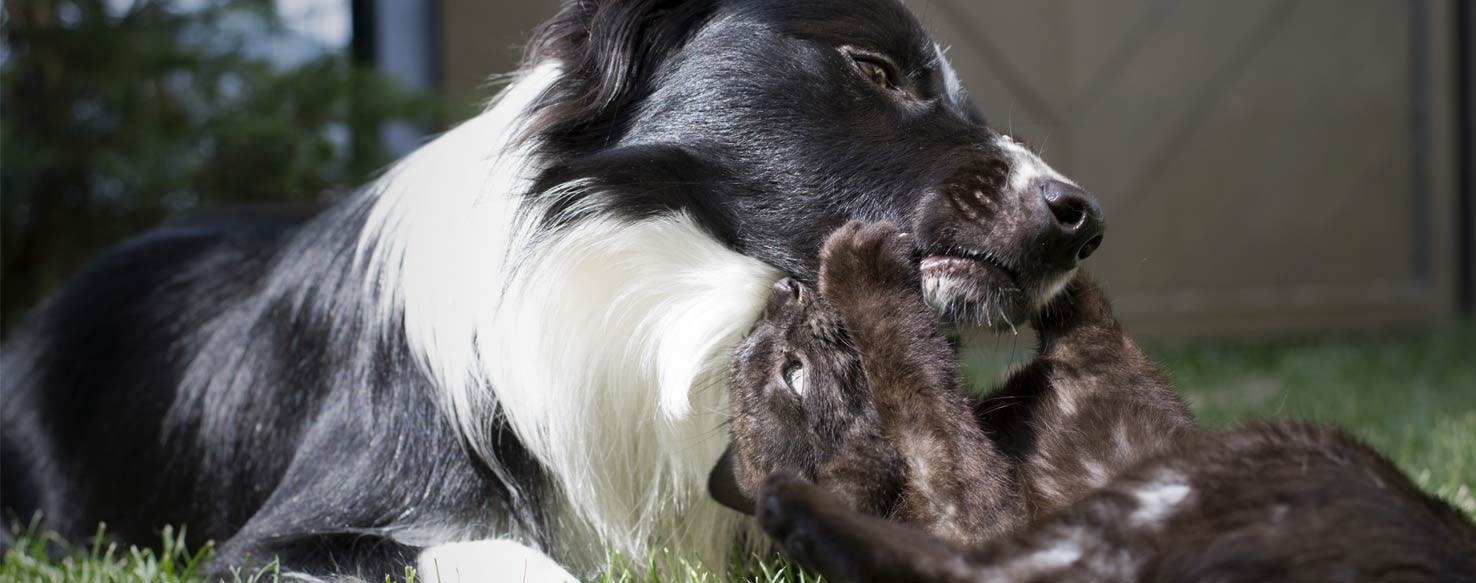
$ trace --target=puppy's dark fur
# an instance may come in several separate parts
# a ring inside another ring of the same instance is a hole
[[[797,471],[838,494],[850,507],[875,515],[888,515],[954,541],[977,542],[1008,531],[1022,514],[1008,463],[975,423],[955,365],[956,358],[933,313],[923,301],[911,259],[913,241],[889,225],[852,223],[830,238],[822,252],[821,298],[789,279],[776,284],[764,316],[739,349],[733,384],[733,448],[730,454],[740,492],[752,496],[765,476],[776,470]],[[801,366],[808,381],[801,392],[788,384],[785,372]],[[721,497],[737,508],[751,507],[745,498]],[[723,466],[718,467],[715,484],[723,484]]]
[[[977,407],[977,422],[927,450],[908,450],[908,441],[957,427],[962,409],[954,357],[925,318],[906,310],[908,261],[881,242],[904,240],[885,228],[850,226],[831,237],[822,264],[822,298],[786,285],[776,289],[769,311],[747,343],[761,349],[736,356],[734,452],[741,491],[758,491],[758,519],[792,557],[840,581],[1283,581],[1377,580],[1470,581],[1476,573],[1476,528],[1454,508],[1422,492],[1382,456],[1340,430],[1293,422],[1261,423],[1223,432],[1196,429],[1187,409],[1155,366],[1122,331],[1100,291],[1084,276],[1073,282],[1062,299],[1036,319],[1042,340],[1038,358]],[[761,426],[771,443],[803,444],[777,437],[840,420],[849,430],[818,452],[776,458],[746,435]],[[771,370],[781,360],[846,362],[853,370],[856,358],[865,375],[831,376],[833,368],[809,368],[806,390],[798,399]],[[869,383],[874,404],[846,406],[868,414],[837,416],[829,403],[858,393],[857,378]],[[828,343],[792,332],[824,320]],[[791,408],[785,423],[752,404]],[[819,353],[846,349],[847,329],[853,338],[856,356]],[[857,504],[859,490],[890,504]],[[980,424],[995,432],[993,442],[977,442]],[[862,443],[871,443],[870,456],[846,457]],[[932,484],[979,484],[974,490]],[[976,528],[972,537],[948,527]],[[758,474],[778,471],[759,486]],[[963,516],[941,519],[950,508]]]

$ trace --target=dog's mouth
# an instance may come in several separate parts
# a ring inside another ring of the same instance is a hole
[[[919,269],[925,294],[929,303],[945,319],[958,324],[978,325],[1007,330],[1027,321],[1058,292],[1074,270],[1060,273],[1028,273],[1010,261],[1007,255],[993,251],[955,246],[932,246],[920,251]]]
[[[1020,273],[999,255],[991,252],[951,246],[949,247],[934,247],[923,252],[920,264],[920,270],[923,278],[941,277],[988,278],[1003,283],[1018,285]]]

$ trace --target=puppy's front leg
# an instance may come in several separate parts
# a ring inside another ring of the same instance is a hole
[[[906,468],[905,486],[894,517],[955,542],[971,546],[1005,532],[1020,523],[1022,513],[1010,463],[979,428],[958,371],[957,355],[942,332],[940,323],[923,298],[917,268],[912,259],[914,241],[890,224],[850,222],[829,237],[821,254],[821,293],[840,314],[855,344],[887,441],[894,445]]]
[[[1048,515],[1097,489],[1134,463],[1179,441],[1195,427],[1191,412],[1153,361],[1130,339],[1113,315],[1110,304],[1098,285],[1083,271],[1034,320],[1041,341],[1037,359],[1012,375],[1003,387],[978,403],[979,423],[994,432],[997,442],[1020,463],[1020,485],[1032,516]]]
[[[828,579],[848,583],[919,581],[942,583],[976,581],[974,567],[963,550],[913,527],[853,512],[820,488],[785,473],[777,473],[766,480],[759,498],[757,517],[762,528],[774,538],[795,561],[821,573]]]

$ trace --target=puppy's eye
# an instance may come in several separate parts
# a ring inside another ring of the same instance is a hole
[[[787,365],[783,371],[783,377],[787,386],[797,394],[803,394],[806,387],[807,376],[804,368],[802,364],[798,362],[792,362]]]
[[[886,65],[878,61],[864,57],[853,56],[852,60],[855,66],[862,76],[879,87],[887,90],[894,91],[898,89],[889,73]]]

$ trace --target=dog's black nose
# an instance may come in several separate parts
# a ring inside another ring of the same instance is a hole
[[[1079,187],[1060,181],[1051,180],[1044,183],[1041,188],[1041,194],[1053,217],[1047,238],[1047,251],[1050,259],[1060,265],[1069,268],[1090,256],[1101,243],[1105,225],[1101,208],[1095,199]]]

